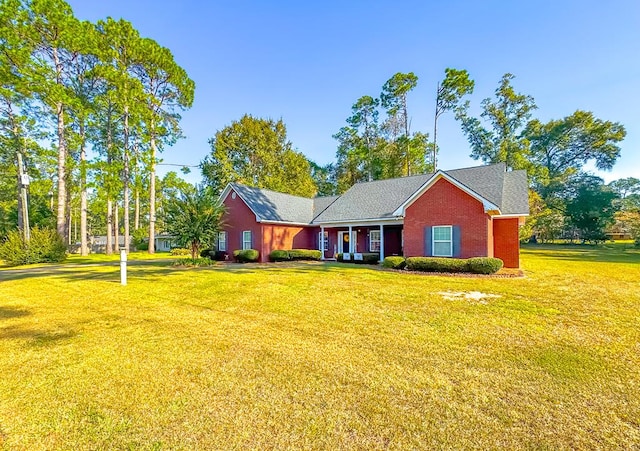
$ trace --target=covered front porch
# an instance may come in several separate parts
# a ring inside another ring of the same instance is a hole
[[[389,222],[366,223],[321,224],[318,242],[322,255],[323,260],[335,259],[338,254],[378,253],[380,262],[387,256],[396,255],[403,255],[403,221],[387,221]]]

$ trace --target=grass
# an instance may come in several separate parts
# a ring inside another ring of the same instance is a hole
[[[263,265],[229,265],[183,270],[152,260],[129,267],[129,286],[121,287],[116,267],[70,265],[51,274],[0,272],[0,448],[9,449],[460,449],[630,449],[640,447],[640,252],[628,246],[535,246],[522,249],[525,278],[463,278],[405,274],[346,264],[291,263]],[[441,294],[479,292],[500,297],[453,297]]]
[[[119,264],[120,258],[120,253],[116,252],[110,255],[97,253],[86,256],[82,256],[78,254],[69,254],[67,258],[62,264],[71,265],[103,264],[108,263]],[[137,251],[128,253],[128,261],[136,262],[141,261],[154,260],[173,259],[178,257],[171,256],[169,252],[158,252],[151,254],[145,251]],[[0,271],[7,270],[19,270],[37,268],[46,268],[52,266],[49,264],[36,264],[17,266],[9,266],[5,264],[0,260]]]

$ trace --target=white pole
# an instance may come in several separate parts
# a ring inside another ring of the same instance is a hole
[[[120,267],[121,285],[126,286],[127,284],[127,254],[125,249],[121,247],[120,254]]]
[[[319,245],[321,252],[321,260],[325,260],[325,250],[324,231],[324,227],[325,226],[321,225],[320,242],[320,247]]]
[[[381,262],[384,261],[385,256],[384,253],[384,239],[383,224],[380,224],[380,260]]]

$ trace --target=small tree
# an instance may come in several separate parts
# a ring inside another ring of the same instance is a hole
[[[614,223],[614,217],[616,210],[614,201],[618,196],[609,188],[603,185],[602,179],[592,176],[583,176],[576,185],[574,195],[568,200],[566,208],[566,214],[569,225],[575,228],[583,242],[589,241],[594,242],[606,240],[605,229]]]
[[[208,247],[213,244],[215,236],[222,226],[222,216],[224,212],[224,206],[218,202],[217,197],[208,188],[196,187],[195,191],[182,193],[181,196],[171,199],[165,209],[165,230],[176,237],[177,244],[191,248],[191,257],[195,259],[199,256],[201,248]]]

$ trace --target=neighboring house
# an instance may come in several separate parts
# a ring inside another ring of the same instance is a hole
[[[526,171],[507,171],[504,164],[489,165],[400,178],[358,183],[340,196],[305,198],[232,183],[225,188],[220,197],[225,206],[224,229],[218,236],[218,249],[230,252],[237,249],[257,249],[260,253],[260,261],[267,261],[271,250],[299,248],[323,250],[323,259],[334,258],[337,253],[379,253],[381,260],[390,255],[460,257],[488,256],[502,258],[506,267],[519,268],[519,228],[529,213]]]
[[[160,233],[155,236],[154,243],[156,251],[170,251],[174,246],[175,248],[175,243],[176,237],[172,235],[164,233]]]
[[[107,235],[97,235],[89,237],[89,246],[92,253],[106,253]],[[118,235],[118,244],[115,251],[125,247],[125,239],[124,235]],[[129,244],[131,245],[132,241],[132,237],[129,237]],[[116,239],[112,236],[112,242]]]

